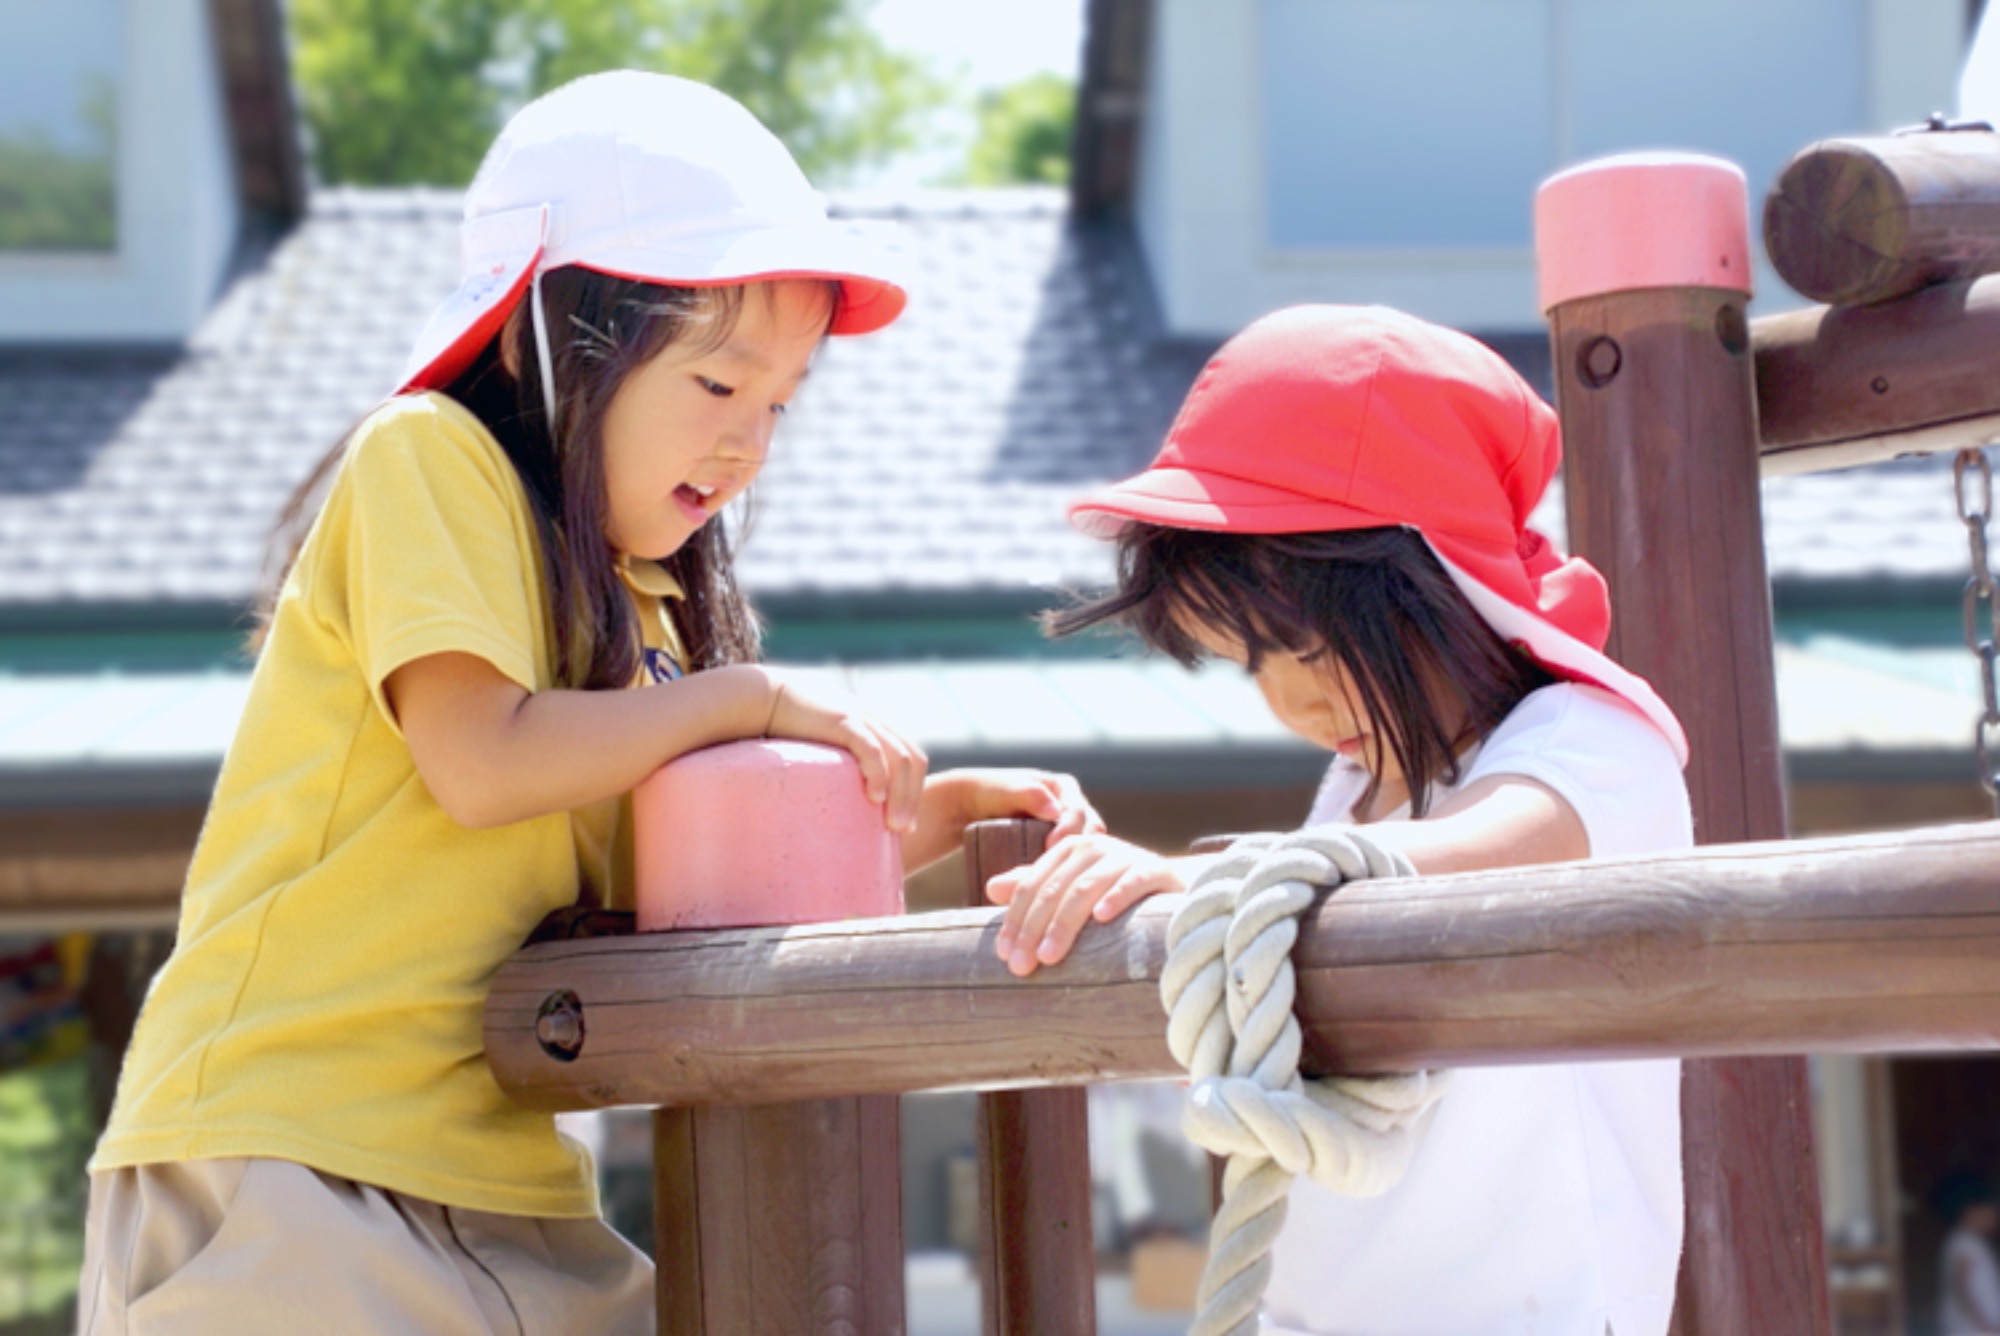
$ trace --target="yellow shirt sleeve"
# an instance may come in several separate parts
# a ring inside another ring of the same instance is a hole
[[[422,657],[452,651],[474,654],[529,692],[548,687],[539,548],[521,483],[495,442],[457,404],[437,396],[419,396],[389,406],[352,445],[325,517],[344,540],[324,545],[319,555],[329,569],[300,572],[301,583],[325,601],[316,611],[344,636],[384,718],[395,727],[382,686],[395,669]]]

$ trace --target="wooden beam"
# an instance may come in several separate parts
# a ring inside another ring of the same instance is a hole
[[[1763,212],[1763,235],[1773,265],[1790,286],[1814,300],[1835,304],[1872,303],[1909,293],[1930,284],[2000,270],[2000,134],[1970,128],[1898,135],[1832,139],[1809,145],[1791,160],[1774,183]]]
[[[2000,435],[2000,379],[1991,370],[2000,360],[2000,275],[1928,288],[1880,305],[1861,307],[1818,307],[1762,318],[1753,323],[1759,449],[1764,474],[1810,471],[1917,453],[1985,445]]]
[[[1081,1087],[991,1092],[978,1098],[977,1147],[981,1213],[979,1255],[984,1336],[1032,1336],[1045,1331],[1095,1332],[1095,1259],[1086,1095]],[[984,885],[995,875],[1038,859],[1052,827],[1043,821],[1021,820],[976,822],[965,834],[966,903],[985,906]]]
[[[755,1332],[842,1333],[903,1331],[904,1271],[898,1107],[895,1099],[840,1097],[751,1108],[669,1109],[655,1113],[655,1224],[657,1329],[665,1336],[726,1336]]]
[[[1408,1071],[1430,1067],[1669,1056],[2000,1049],[2000,822],[1898,834],[1712,847],[1655,859],[1562,865],[1350,886],[1309,913],[1296,954],[1308,1069],[1318,1072]],[[1113,924],[1087,927],[1070,960],[1016,980],[992,954],[1000,911],[972,910],[783,928],[640,935],[530,946],[500,970],[486,1011],[486,1045],[495,1074],[513,1098],[537,1108],[738,1104],[948,1088],[1003,1088],[1175,1075],[1156,989],[1173,901],[1150,900]],[[536,1039],[543,1000],[567,991],[578,999],[584,1037],[573,1061],[553,1058]]]

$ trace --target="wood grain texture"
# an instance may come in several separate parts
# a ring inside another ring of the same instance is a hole
[[[1785,806],[1759,493],[1758,433],[1749,334],[1741,293],[1686,287],[1615,293],[1564,304],[1551,313],[1558,405],[1565,441],[1565,482],[1571,547],[1604,572],[1615,613],[1608,653],[1651,682],[1684,722],[1692,756],[1688,771],[1696,840],[1704,845],[1784,836]],[[1682,1107],[1687,1224],[1674,1327],[1679,1336],[1828,1332],[1831,1322],[1804,1059],[1692,1063],[1684,1067]],[[1667,942],[1690,939],[1667,925]]]
[[[1086,1095],[1081,1087],[987,1093],[978,1100],[977,1143],[980,1191],[980,1273],[983,1331],[989,1336],[1029,1336],[1052,1331],[1087,1333],[1095,1330],[1095,1266]],[[965,833],[967,904],[985,905],[985,883],[996,874],[1037,860],[1051,828],[1047,822],[1021,820],[978,822]]]
[[[1762,234],[1774,266],[1792,287],[1813,300],[1835,304],[1877,303],[1941,281],[2000,270],[2000,136],[1988,131],[1955,132],[1831,139],[1807,146],[1782,169],[1765,203]]]
[[[879,1096],[820,1100],[755,1107],[661,1110],[655,1113],[657,1296],[661,1332],[674,1336],[702,1336],[763,1331],[855,1336],[904,1330],[898,1100]]]
[[[1651,1057],[2000,1050],[2000,823],[1982,823],[1895,834],[1721,846],[1661,856],[1352,885],[1307,913],[1295,958],[1310,1073],[1412,1070],[1433,1066]],[[542,1108],[754,1103],[943,1088],[1008,1088],[1175,1075],[1156,989],[1173,902],[1147,901],[1113,924],[1090,926],[1065,963],[1016,980],[992,954],[996,909],[782,928],[639,935],[531,946],[500,970],[486,1013],[487,1050],[497,1078],[515,1099]],[[582,1000],[587,1040],[574,1062],[551,1059],[535,1043],[535,1014],[546,995],[565,989]]]
[[[1922,433],[1937,438],[1931,449],[1951,448],[1968,433],[1991,439],[1991,418],[2000,412],[2000,381],[1990,370],[2000,356],[2000,275],[1937,286],[1874,307],[1815,307],[1758,319],[1752,327],[1763,472],[1801,471],[1799,457],[1826,459],[1831,467],[1916,449]],[[1864,453],[1873,441],[1883,442],[1872,455]]]

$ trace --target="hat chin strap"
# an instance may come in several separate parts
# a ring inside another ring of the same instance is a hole
[[[531,316],[535,338],[542,395],[548,427],[553,439],[557,433],[556,400],[553,377],[552,357],[542,292],[542,271],[538,264],[531,281],[530,294]]]

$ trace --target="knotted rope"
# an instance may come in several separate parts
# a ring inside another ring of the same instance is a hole
[[[1442,1073],[1302,1081],[1298,1072],[1302,1036],[1293,1008],[1296,981],[1290,959],[1300,916],[1325,889],[1359,878],[1414,875],[1409,861],[1349,827],[1327,826],[1291,834],[1244,836],[1198,878],[1170,923],[1161,987],[1171,1052],[1193,1077],[1183,1130],[1196,1145],[1229,1158],[1190,1336],[1243,1336],[1256,1330],[1258,1309],[1271,1272],[1270,1250],[1284,1220],[1289,1183],[1298,1174],[1345,1195],[1376,1195],[1399,1182],[1418,1143],[1421,1120],[1442,1092]]]

